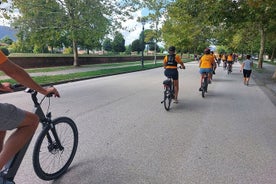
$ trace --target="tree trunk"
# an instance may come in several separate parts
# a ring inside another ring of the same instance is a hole
[[[260,33],[261,35],[260,48],[258,62],[258,68],[260,68],[260,70],[263,66],[263,58],[265,46],[265,39],[266,35],[265,32],[264,27],[261,22]]]
[[[275,47],[273,47],[272,51],[271,58],[270,58],[272,63],[274,63],[275,53]]]
[[[77,44],[75,39],[73,39],[73,47],[74,57],[74,61],[73,65],[76,66],[80,66],[79,62],[78,61],[78,55]]]

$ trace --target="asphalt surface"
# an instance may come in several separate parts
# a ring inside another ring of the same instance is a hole
[[[276,65],[269,64],[267,63],[263,63],[263,67],[262,71],[253,71],[252,76],[252,77],[255,81],[264,91],[269,97],[276,107],[276,79],[272,79],[272,75],[273,75],[276,69]],[[76,73],[81,72],[94,71],[102,69],[115,68],[113,67],[112,67],[90,66],[92,65],[87,66],[83,66],[74,68],[75,69],[62,70],[58,71],[44,72],[30,73],[30,76],[34,77],[37,76],[48,76],[64,74]],[[8,79],[10,77],[3,75],[5,76],[0,76],[0,80]],[[122,66],[117,66],[120,67]]]
[[[179,104],[172,104],[172,111],[166,112],[161,104],[162,96],[162,82],[164,78],[162,68],[94,79],[57,85],[62,97],[51,101],[53,116],[69,116],[76,122],[79,130],[79,146],[77,154],[68,172],[62,177],[54,181],[41,181],[34,173],[32,166],[32,157],[33,141],[23,161],[15,181],[21,184],[43,183],[60,184],[80,183],[85,184],[237,184],[276,184],[276,122],[276,109],[271,99],[263,89],[265,85],[260,86],[255,80],[251,81],[249,86],[244,86],[239,64],[233,65],[233,73],[229,75],[220,67],[217,72],[204,100],[198,91],[199,85],[199,77],[197,63],[186,63],[187,70],[180,70],[180,85]],[[22,92],[0,95],[0,101],[12,103],[29,111],[33,108],[27,95]]]

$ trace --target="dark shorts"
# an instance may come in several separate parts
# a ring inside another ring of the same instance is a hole
[[[178,74],[178,70],[176,69],[165,69],[164,74],[166,77],[170,78],[170,77],[174,80],[178,80],[179,76]]]
[[[11,130],[17,128],[20,123],[24,120],[26,114],[25,111],[22,110],[18,108],[11,104],[8,104],[4,103],[5,104],[0,103],[0,130]]]
[[[243,74],[244,78],[249,78],[251,75],[252,70],[247,70],[243,69]]]

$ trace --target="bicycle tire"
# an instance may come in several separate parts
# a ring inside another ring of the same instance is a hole
[[[206,91],[207,93],[208,83],[208,78],[206,77],[204,77],[204,80],[202,86],[202,96],[204,99],[205,96]]]
[[[202,89],[201,93],[202,91],[202,98],[206,97],[205,96],[205,86],[203,81],[201,89]]]
[[[77,127],[73,120],[67,117],[59,117],[61,118],[54,119],[50,125],[45,127],[39,135],[35,144],[33,155],[33,165],[36,175],[40,178],[44,180],[52,180],[58,178],[65,173],[68,168],[73,160],[77,150],[78,144],[78,132]],[[61,150],[56,146],[58,145],[53,135],[53,129],[55,129],[62,146],[65,149]],[[49,143],[49,139],[48,139],[47,135],[49,135],[53,141],[52,143]]]
[[[168,112],[170,110],[171,100],[172,100],[171,93],[169,89],[166,89],[164,92],[164,103],[163,101],[164,105],[164,107]]]

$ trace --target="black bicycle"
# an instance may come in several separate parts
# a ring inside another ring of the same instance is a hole
[[[168,111],[170,110],[170,106],[172,101],[173,98],[174,100],[174,90],[173,79],[170,77],[167,78],[167,79],[163,81],[164,89],[164,97],[163,101],[160,102],[164,104],[164,108]]]
[[[228,74],[232,73],[232,63],[228,63],[227,68],[227,74],[230,75]]]
[[[207,93],[208,87],[208,82],[209,84],[208,78],[208,74],[209,73],[205,72],[201,75],[203,75],[203,80],[201,84],[201,89],[202,97],[204,98],[205,97],[205,93]]]
[[[41,99],[40,104],[38,101],[37,92],[28,88],[24,92],[30,93],[34,104],[35,110],[35,114],[39,115],[40,122],[42,125],[42,129],[36,141],[33,152],[33,164],[34,170],[38,177],[44,180],[51,180],[59,178],[60,176],[64,174],[72,162],[76,153],[78,145],[78,130],[76,125],[73,120],[67,117],[60,117],[52,120],[51,118],[52,116],[50,111],[49,113],[50,99],[51,95],[45,96]],[[0,174],[0,176],[3,180],[3,184],[15,184],[14,178],[18,170],[29,145],[31,141],[31,139],[4,167]],[[48,107],[46,115],[45,114],[41,107],[42,102],[46,99],[49,99]]]

